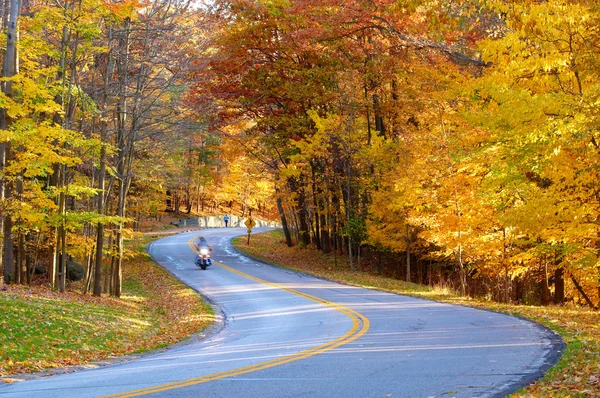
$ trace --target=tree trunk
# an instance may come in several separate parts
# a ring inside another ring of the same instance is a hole
[[[307,220],[307,212],[305,208],[305,203],[303,202],[300,207],[298,212],[299,232],[299,237],[301,242],[303,246],[308,246],[310,243],[310,239],[309,226]]]
[[[14,282],[15,267],[14,250],[14,245],[12,237],[12,233],[13,221],[11,216],[5,216],[4,223],[3,261],[4,269],[4,283],[10,284]],[[11,196],[7,195],[7,199]],[[7,194],[9,191],[7,188]]]
[[[378,95],[374,93],[373,98],[373,105],[375,116],[375,129],[378,133],[380,136],[385,137],[385,128],[381,111],[380,99]]]
[[[348,229],[350,226],[350,222],[352,210],[351,191],[351,173],[350,156],[348,153],[347,166],[347,182],[346,180],[347,185],[346,216],[346,225]],[[350,234],[348,234],[348,254],[350,267],[351,271],[354,271],[354,267],[351,248],[352,240]]]
[[[21,262],[22,254],[19,244],[20,244],[20,233],[18,233],[16,237],[17,245],[15,251],[15,265],[13,281],[16,284],[21,284],[21,274],[22,260]]]
[[[371,146],[372,138],[372,131],[371,120],[369,103],[368,96],[368,88],[366,82],[363,86],[364,91],[365,103],[365,107],[367,123],[367,146]]]
[[[286,241],[286,245],[289,247],[293,247],[293,244],[287,220],[283,206],[281,195],[279,188],[276,185],[275,189],[277,197],[276,200],[277,207],[280,217],[282,224],[282,226]]]
[[[313,162],[311,162],[312,181],[312,189],[313,203],[315,211],[314,222],[315,220],[314,226],[315,225],[314,231],[315,239],[314,239],[317,250],[322,250],[321,227],[320,225],[321,219],[320,215],[321,211],[319,204],[319,200],[317,196],[317,188],[315,168]]]
[[[461,290],[461,296],[466,296],[466,271],[463,263],[462,246],[463,245],[459,245],[458,248],[458,259],[459,271]]]
[[[548,279],[547,264],[546,258],[540,260],[543,261],[542,276],[541,288],[542,292],[541,293],[541,297],[542,305],[546,305],[550,304],[551,298],[550,300],[550,295]]]
[[[26,283],[29,285],[31,285],[32,281],[32,271],[33,273],[32,264],[32,260],[30,255],[28,254],[26,254],[25,265],[27,278],[26,276]]]
[[[60,275],[59,284],[59,288],[60,292],[66,292],[67,257],[66,248],[66,193],[63,190],[59,195],[59,213],[61,216],[61,223],[59,229],[57,249],[59,248],[60,255],[59,270],[60,268],[59,277]],[[66,170],[66,166],[61,165],[61,174],[60,179],[61,181],[60,186],[65,187],[66,183],[65,178]]]
[[[2,73],[2,78],[11,78],[18,73],[17,40],[18,33],[17,28],[21,5],[19,0],[5,0],[5,6],[8,10],[8,23],[6,31],[7,36],[6,47],[3,58]],[[2,261],[4,268],[4,283],[12,283],[15,273],[14,252],[14,245],[12,235],[12,229],[14,222],[10,213],[3,214],[4,228],[3,250]],[[3,188],[3,198],[6,203],[10,202],[12,193],[11,181],[5,178],[2,182]],[[6,109],[2,109],[0,116],[0,129],[7,130],[12,123],[11,117],[7,114]],[[10,140],[3,145],[2,168],[3,170],[11,158],[11,147]],[[0,83],[3,92],[9,99],[13,97],[12,81],[10,79]]]
[[[522,304],[524,297],[524,283],[522,278],[518,276],[515,280],[515,286],[516,284],[515,291],[515,299],[517,304]]]
[[[504,302],[508,304],[510,300],[510,284],[509,271],[507,257],[506,231],[505,226],[503,229],[503,255],[502,260],[504,268],[504,285],[505,283],[504,290],[505,295]]]
[[[18,256],[19,260],[18,263],[19,272],[18,270],[19,279],[18,283],[24,284],[27,283],[27,272],[26,259],[25,240],[25,236],[23,232],[19,232],[18,237]]]
[[[409,226],[407,223],[406,228],[406,282],[411,282],[411,270],[410,251],[410,241]]]
[[[555,278],[555,287],[554,304],[563,304],[565,300],[565,288],[564,273],[564,269],[561,267],[556,269],[554,274]]]
[[[117,256],[113,254],[110,259],[110,267],[108,275],[109,276],[105,278],[106,282],[106,290],[109,295],[114,296],[115,292],[114,285],[114,273]],[[114,240],[113,238],[112,244],[113,248],[112,250],[114,251],[115,245]]]
[[[127,180],[129,177],[126,173],[128,161],[128,156],[131,148],[128,145],[129,140],[126,136],[128,119],[127,121],[127,92],[129,69],[129,47],[130,23],[129,18],[125,18],[121,39],[119,39],[120,59],[118,66],[119,81],[117,115],[117,146],[118,150],[117,167],[118,183],[117,216],[121,217],[125,217],[125,200],[127,189]],[[115,238],[116,257],[112,277],[112,295],[119,298],[121,294],[122,263],[123,247],[122,223],[117,224],[117,230]]]
[[[303,244],[304,246],[308,246],[310,243],[310,239],[309,228],[307,220],[306,199],[304,188],[295,178],[288,178],[288,184],[292,192],[296,194],[297,215],[298,227],[298,242]]]
[[[92,284],[94,277],[94,260],[93,251],[91,251],[86,253],[85,264],[85,272],[84,285],[82,290],[82,294],[86,295],[91,289]]]
[[[115,259],[115,265],[113,271],[114,280],[113,281],[113,296],[120,298],[122,291],[122,265],[124,246],[123,237],[121,229],[123,227],[119,226],[116,238],[117,244],[117,255]]]
[[[103,259],[104,237],[104,223],[100,222],[97,226],[96,231],[96,241],[95,250],[96,248],[94,267],[94,279],[93,296],[100,297],[102,293],[102,271]],[[100,216],[104,215],[104,200],[106,155],[106,150],[103,140],[101,151],[98,187],[100,191],[98,197],[97,211]]]
[[[98,182],[98,186],[99,192],[97,200],[97,211],[100,216],[103,216],[105,212],[105,201],[107,197],[105,193],[106,185],[106,165],[107,159],[106,150],[106,146],[108,126],[106,120],[108,116],[108,93],[110,81],[114,68],[112,43],[113,39],[113,29],[111,25],[108,32],[108,46],[107,61],[104,79],[104,85],[101,99],[102,115],[100,130],[101,148]],[[102,274],[105,224],[101,222],[97,224],[96,235],[96,250],[94,258],[94,279],[93,296],[100,297],[102,293]]]
[[[107,240],[107,245],[110,249],[110,252],[108,260],[108,272],[105,277],[103,281],[103,292],[110,294],[112,294],[112,277],[114,265],[114,254],[113,256],[114,248],[114,239],[112,234],[110,234]],[[108,225],[111,226],[113,225]]]
[[[573,275],[571,273],[570,277],[576,288],[583,297],[588,305],[589,306],[593,309],[596,310],[599,308],[595,305],[594,305],[590,298],[585,292],[582,287]]]
[[[327,228],[327,224],[326,220],[327,220],[325,213],[320,215],[321,220],[320,225],[321,230],[320,234],[321,240],[321,244],[322,250],[324,254],[329,254],[331,251],[331,246],[329,230]]]

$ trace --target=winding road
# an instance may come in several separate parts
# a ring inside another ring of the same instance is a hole
[[[220,228],[189,232],[167,237],[154,242],[148,250],[156,262],[209,299],[221,315],[220,323],[205,338],[120,364],[0,386],[0,397],[132,397],[145,395],[169,397],[501,397],[542,376],[543,372],[557,360],[563,345],[556,336],[543,327],[522,319],[486,311],[440,303],[338,284],[270,266],[242,256],[230,244],[231,238],[244,233],[245,229],[237,228],[227,229]],[[189,242],[201,233],[213,248],[212,257],[216,264],[203,271],[195,266]]]

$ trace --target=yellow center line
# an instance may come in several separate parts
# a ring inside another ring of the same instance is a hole
[[[220,379],[241,375],[266,369],[314,356],[334,349],[357,339],[366,333],[370,326],[370,321],[360,313],[350,308],[274,283],[260,279],[237,270],[219,262],[213,261],[214,264],[243,277],[290,293],[329,307],[349,317],[353,324],[351,329],[343,335],[331,341],[312,348],[271,360],[230,370],[145,388],[104,396],[122,398],[139,396],[186,387]],[[196,252],[193,246],[193,237],[188,243],[192,250]]]

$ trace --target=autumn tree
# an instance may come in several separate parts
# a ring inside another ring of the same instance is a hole
[[[8,79],[2,82],[2,92],[4,97],[9,101],[13,99],[13,82],[12,80],[17,73],[17,45],[18,23],[20,12],[21,3],[17,0],[5,2],[5,9],[9,19],[3,18],[3,27],[6,32],[6,42],[2,64],[2,77]],[[11,282],[15,273],[12,233],[13,218],[10,214],[10,210],[7,204],[12,195],[12,182],[7,176],[3,176],[0,197],[3,202],[2,222],[3,226],[3,249],[2,262],[4,269],[3,275],[6,282]],[[3,174],[5,174],[7,162],[11,157],[11,143],[7,140],[3,140],[0,150],[0,158]],[[2,107],[0,118],[0,128],[5,132],[11,125],[12,120],[16,115],[6,107]]]
[[[9,249],[16,244],[17,262],[30,264],[34,250],[54,247],[53,259],[37,259],[48,265],[50,282],[63,290],[67,273],[66,262],[72,257],[85,261],[87,269],[86,290],[93,284],[94,294],[100,295],[105,287],[118,296],[120,292],[120,260],[123,254],[123,229],[127,220],[127,198],[135,174],[157,182],[156,186],[140,181],[135,188],[156,192],[157,200],[163,199],[160,189],[166,184],[151,171],[139,172],[134,167],[145,167],[143,153],[151,142],[157,143],[154,149],[163,147],[161,140],[169,133],[188,134],[192,110],[183,106],[181,100],[186,89],[180,77],[192,60],[189,55],[195,38],[191,22],[196,20],[185,3],[158,2],[149,7],[131,1],[114,5],[89,1],[60,4],[30,4],[31,9],[21,26],[25,28],[19,37],[25,50],[19,53],[20,71],[7,85],[13,90],[3,93],[7,125],[1,129],[4,148],[11,148],[11,155],[3,166],[3,179],[12,194],[3,201],[7,223],[5,254],[12,265],[13,251]],[[11,265],[3,270],[12,277],[16,275]],[[151,212],[156,210],[137,206],[136,211]],[[114,242],[113,248],[106,249],[106,242]],[[142,152],[135,145],[143,141]],[[167,40],[177,46],[163,45]],[[18,232],[14,240],[11,232]],[[21,275],[30,275],[29,269]],[[27,242],[38,241],[36,246]]]
[[[516,2],[509,5],[496,3],[496,10],[503,13],[508,31],[501,39],[482,42],[482,48],[486,60],[495,65],[476,87],[485,123],[494,132],[493,145],[508,165],[493,175],[497,182],[510,191],[513,199],[502,217],[519,237],[522,252],[532,260],[519,256],[531,268],[544,266],[561,278],[564,270],[588,305],[595,306],[590,297],[598,296],[590,290],[597,282],[598,269],[597,248],[598,189],[597,184],[597,139],[594,135],[596,120],[594,107],[598,78],[596,65],[598,54],[596,50],[598,11],[592,1],[542,3]],[[545,271],[541,270],[542,284],[546,285]]]

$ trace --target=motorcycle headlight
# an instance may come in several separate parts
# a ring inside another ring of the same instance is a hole
[[[201,249],[200,250],[200,254],[205,255],[207,255],[209,251],[207,250],[209,249],[203,248]]]

